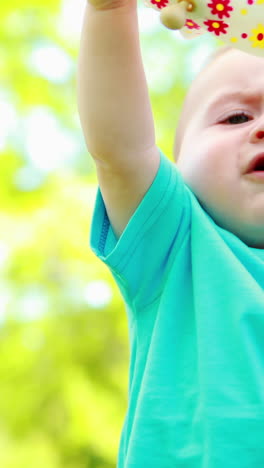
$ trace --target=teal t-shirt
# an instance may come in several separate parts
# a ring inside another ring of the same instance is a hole
[[[126,305],[130,345],[129,402],[121,436],[118,459],[118,468],[260,468],[264,466],[264,250],[249,247],[233,234],[217,225],[202,207],[192,191],[187,187],[177,167],[160,151],[160,167],[153,182],[118,241],[112,231],[99,187],[93,214],[90,243],[92,250],[109,268],[115,279]]]

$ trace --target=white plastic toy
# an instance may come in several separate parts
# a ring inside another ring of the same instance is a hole
[[[145,5],[160,12],[160,20],[166,27],[173,30],[178,29],[184,38],[191,39],[208,32],[212,34],[230,46],[235,47],[253,55],[264,57],[264,0],[158,0],[144,0]]]

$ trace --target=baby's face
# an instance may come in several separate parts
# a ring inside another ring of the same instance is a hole
[[[255,180],[244,172],[252,159],[260,153],[264,152],[264,58],[256,57],[237,50],[231,50],[218,58],[204,72],[193,88],[188,108],[188,117],[177,162],[177,166],[181,173],[186,183],[195,194],[203,207],[219,226],[233,233],[249,246],[257,248],[264,248],[264,179]],[[229,93],[236,93],[233,97]],[[244,92],[250,96],[243,96]]]

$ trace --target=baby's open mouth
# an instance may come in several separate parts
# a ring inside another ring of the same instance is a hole
[[[256,155],[250,162],[246,170],[246,174],[258,172],[264,172],[264,153],[259,153],[261,154]]]

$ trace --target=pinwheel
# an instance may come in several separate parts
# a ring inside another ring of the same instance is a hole
[[[160,12],[160,19],[163,25],[170,29],[178,29],[184,38],[191,39],[206,33],[212,34],[227,44],[251,54],[264,57],[264,0],[176,0],[144,0],[145,5]]]

